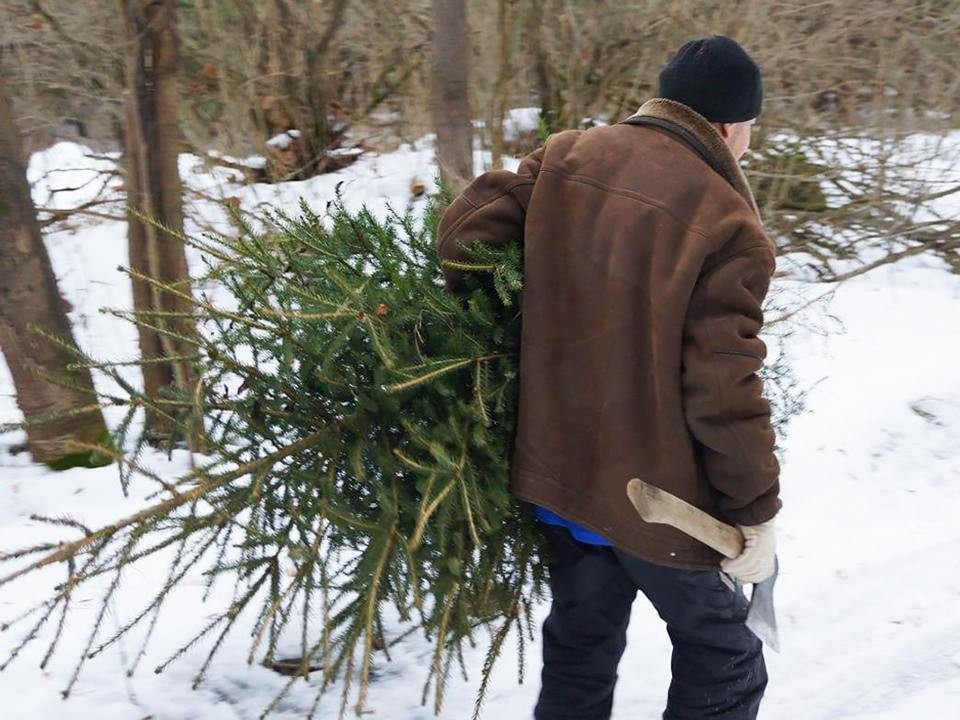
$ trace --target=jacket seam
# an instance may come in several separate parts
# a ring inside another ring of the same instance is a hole
[[[572,181],[591,186],[611,193],[620,196],[640,202],[646,205],[660,210],[677,222],[682,228],[708,240],[708,234],[697,226],[689,224],[679,217],[666,206],[640,193],[624,188],[619,188],[585,176],[567,172],[543,163],[539,172],[550,172]]]
[[[773,253],[768,243],[752,245],[737,252],[727,257],[706,269],[701,275],[697,282],[697,284],[702,286],[705,280],[716,271],[727,265],[730,262],[741,257],[757,250],[765,250],[773,257]]]
[[[479,205],[467,199],[465,193],[461,195],[473,208],[467,212],[455,223],[446,232],[440,239],[438,246],[438,253],[441,251],[444,245],[451,235],[474,214],[481,209],[501,198],[511,194],[513,190],[522,185],[534,184],[534,180],[525,178],[516,181],[512,181],[503,189]]]
[[[732,350],[715,350],[712,352],[716,355],[728,355],[741,356],[751,358],[763,362],[763,357],[754,354],[742,351]]]
[[[465,191],[461,196],[473,207],[463,214],[447,231],[440,239],[438,247],[438,253],[442,250],[443,246],[453,233],[479,210],[503,197],[508,193],[508,189],[503,189],[484,202],[478,205],[472,201],[466,199],[466,195]]]

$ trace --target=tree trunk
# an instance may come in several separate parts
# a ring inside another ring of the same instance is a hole
[[[498,60],[497,71],[493,94],[492,113],[492,120],[490,128],[491,140],[492,168],[501,170],[503,166],[504,142],[504,123],[508,101],[507,95],[509,88],[511,73],[512,27],[509,16],[508,5],[508,0],[498,0],[497,14]]]
[[[92,450],[76,447],[75,442],[107,446],[109,438],[88,369],[66,369],[76,358],[64,348],[30,329],[34,326],[57,336],[70,345],[74,344],[72,332],[38,225],[22,160],[18,131],[14,124],[12,107],[0,71],[0,345],[14,380],[18,405],[27,421],[38,420],[51,414],[63,414],[62,418],[27,428],[27,447],[35,461],[44,463],[55,469],[82,466],[90,467],[108,464],[111,458]]]
[[[530,6],[526,30],[528,47],[532,63],[541,110],[541,118],[548,132],[556,132],[562,129],[561,115],[562,109],[562,101],[558,95],[558,90],[554,80],[548,52],[544,40],[544,13],[543,0],[533,0]]]
[[[436,135],[437,158],[443,180],[456,192],[462,190],[473,176],[472,147],[472,127],[469,97],[467,59],[469,40],[465,0],[433,0],[434,27],[431,87],[431,107]]]
[[[192,301],[176,293],[190,294],[190,281],[182,238],[183,226],[182,191],[178,168],[180,141],[178,118],[176,0],[119,0],[126,28],[125,159],[126,182],[130,207],[128,233],[130,268],[160,283],[162,288],[133,276],[134,307],[153,328],[137,325],[142,358],[168,357],[168,362],[143,364],[145,394],[154,402],[170,395],[191,393],[195,382],[191,360],[194,350],[190,339],[197,332],[194,322],[177,314],[192,313]],[[173,426],[156,407],[146,413],[148,433],[157,443],[176,435]],[[157,224],[142,221],[139,216],[151,217]]]

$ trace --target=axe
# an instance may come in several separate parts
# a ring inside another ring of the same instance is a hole
[[[642,519],[649,523],[666,524],[678,529],[715,550],[728,558],[735,558],[742,553],[744,541],[742,534],[736,527],[726,524],[675,496],[634,477],[627,483],[627,495]],[[779,642],[773,598],[773,592],[779,569],[775,563],[774,575],[755,585],[751,597],[746,626],[775,651],[779,653]]]

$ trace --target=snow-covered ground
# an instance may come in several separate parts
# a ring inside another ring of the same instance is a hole
[[[798,377],[808,390],[807,411],[789,426],[782,480],[784,508],[779,520],[782,574],[777,594],[784,654],[768,656],[771,681],[760,717],[766,720],[952,720],[960,717],[960,376],[960,280],[932,260],[918,259],[879,269],[841,285],[827,304],[798,319],[789,347]],[[0,675],[0,719],[67,718],[183,720],[257,718],[286,679],[247,661],[250,638],[240,627],[228,640],[198,691],[190,690],[191,680],[207,654],[201,646],[157,676],[151,671],[206,621],[211,608],[222,606],[231,588],[216,584],[205,606],[201,578],[191,578],[174,590],[160,617],[160,628],[132,678],[123,674],[140,650],[135,636],[88,662],[69,700],[60,699],[99,606],[93,590],[78,592],[60,649],[45,671],[38,668],[47,644],[33,644]],[[114,468],[51,474],[5,451],[22,437],[0,434],[0,550],[49,538],[54,530],[29,516],[68,514],[93,526],[136,511],[153,486],[137,485],[123,498]],[[62,288],[70,303],[78,340],[96,356],[134,356],[136,335],[128,325],[96,311],[102,306],[129,307],[129,284],[115,268],[126,261],[123,222],[95,219],[48,233],[47,243]],[[300,196],[322,211],[339,184],[351,207],[365,202],[377,211],[408,205],[411,180],[431,185],[434,171],[431,144],[426,140],[388,155],[366,157],[344,171],[303,182],[245,187],[229,184],[229,171],[198,169],[198,159],[184,156],[181,165],[189,187],[215,196],[236,196],[247,209],[266,204],[294,209]],[[658,718],[669,678],[669,642],[652,609],[641,599],[636,603],[615,703],[614,718]],[[412,638],[391,649],[392,663],[380,663],[368,703],[374,719],[427,720],[433,713],[419,701],[431,647]],[[529,719],[537,691],[538,651],[529,647],[525,684],[517,685],[515,652],[509,649],[497,668],[485,708],[485,718]],[[165,574],[160,562],[129,569],[103,626],[108,634],[151,598]],[[46,595],[64,573],[53,569],[0,589],[0,623]],[[469,681],[453,676],[441,718],[469,719],[485,648],[480,645],[466,654],[467,666],[475,669]],[[37,182],[45,168],[95,166],[76,145],[60,145],[34,157],[30,176]],[[50,195],[49,186],[77,186],[90,176],[78,170],[37,183],[37,203],[64,207],[84,201],[84,191]],[[299,684],[278,709],[276,718],[303,718],[313,702],[315,684]],[[0,423],[18,418],[9,373],[0,361]],[[226,220],[211,201],[197,201],[205,222],[221,226]],[[780,281],[797,299],[822,293],[822,287]],[[188,461],[180,454],[169,463],[155,456],[152,464],[174,477]],[[338,687],[321,701],[319,718],[336,717]],[[21,636],[14,631],[0,634],[0,664]],[[549,607],[536,608],[539,623]]]

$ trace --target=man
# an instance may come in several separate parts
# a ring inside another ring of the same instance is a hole
[[[757,375],[767,351],[757,335],[762,325],[761,306],[774,270],[774,247],[762,227],[754,200],[739,164],[762,104],[761,72],[735,41],[715,35],[684,44],[660,74],[658,95],[625,121],[608,127],[560,132],[522,161],[516,173],[498,170],[481,175],[446,209],[437,242],[441,260],[464,260],[471,242],[504,243],[521,237],[524,244],[523,327],[520,354],[519,422],[511,473],[512,494],[535,505],[549,540],[552,608],[544,625],[542,689],[535,711],[536,720],[605,720],[609,717],[631,606],[639,589],[665,621],[673,646],[672,673],[664,720],[745,720],[755,718],[767,680],[760,642],[745,626],[747,599],[722,578],[719,568],[743,582],[759,582],[773,573],[775,517],[781,505],[770,410]],[[741,528],[747,541],[743,555],[730,561],[671,527],[643,523],[625,496],[626,483],[636,475]],[[458,290],[463,276],[446,267],[447,288]]]

